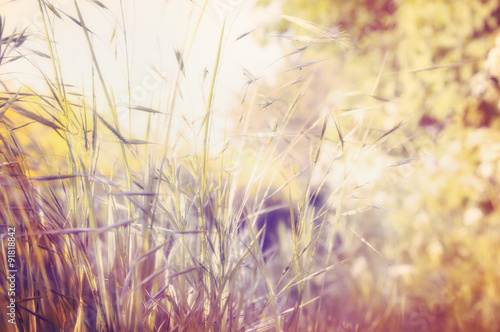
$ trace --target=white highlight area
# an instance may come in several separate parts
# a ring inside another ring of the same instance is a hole
[[[226,114],[237,107],[249,75],[244,74],[246,70],[256,76],[263,76],[262,81],[273,77],[283,52],[277,43],[267,43],[267,47],[262,47],[255,41],[254,34],[263,32],[262,26],[266,21],[277,19],[277,15],[253,10],[253,1],[233,0],[149,0],[145,1],[123,0],[102,3],[106,8],[93,1],[77,1],[85,25],[88,29],[93,51],[102,74],[105,87],[113,99],[123,128],[129,129],[129,114],[133,114],[130,128],[135,136],[144,137],[145,120],[150,113],[138,110],[129,111],[129,106],[147,108],[164,113],[173,112],[175,121],[173,127],[185,133],[187,124],[199,123],[205,114],[221,30],[225,25],[214,105],[214,129],[217,133],[225,124]],[[87,101],[94,93],[97,98],[98,112],[107,117],[110,112],[96,68],[92,64],[92,53],[82,27],[73,20],[81,21],[74,2],[67,0],[54,0],[50,2],[53,9],[44,12],[46,27],[37,1],[27,0],[17,0],[0,5],[0,9],[7,17],[7,33],[25,30],[31,36],[20,51],[25,57],[0,67],[0,79],[11,88],[27,86],[38,92],[48,93],[47,84],[44,77],[54,81],[55,74],[51,60],[39,54],[49,55],[46,37],[46,29],[51,37],[53,49],[60,64],[63,83],[71,93],[84,95]],[[241,39],[237,37],[252,32]]]

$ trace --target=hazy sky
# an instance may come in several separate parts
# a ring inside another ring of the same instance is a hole
[[[93,46],[108,87],[113,92],[122,120],[126,122],[128,97],[126,56],[128,50],[131,97],[131,104],[165,110],[168,94],[177,75],[178,67],[175,51],[183,51],[185,70],[181,83],[183,98],[178,105],[178,112],[189,119],[196,120],[203,116],[220,35],[224,19],[226,23],[216,99],[216,108],[219,115],[224,117],[224,113],[237,104],[237,94],[241,92],[247,79],[244,75],[244,68],[256,76],[264,75],[272,80],[274,70],[279,67],[279,62],[272,65],[281,55],[281,46],[270,43],[264,50],[255,41],[252,35],[236,40],[241,34],[257,29],[256,33],[262,32],[263,22],[279,18],[279,14],[269,11],[252,11],[252,1],[232,0],[210,0],[189,53],[190,43],[205,0],[150,0],[140,1],[126,0],[104,1],[108,9],[104,10],[90,1],[78,1],[86,25],[92,33]],[[48,52],[43,23],[37,1],[30,0],[0,1],[0,11],[7,19],[7,31],[26,29],[33,37],[30,43],[26,44],[24,53],[33,54],[24,59],[0,68],[2,80],[11,86],[28,85],[40,90],[45,90],[41,71],[50,78],[54,77],[51,62],[37,55],[33,51]],[[91,95],[92,71],[89,48],[81,28],[68,17],[79,18],[74,2],[69,0],[52,0],[53,5],[62,13],[60,20],[49,12],[50,20],[55,23],[55,39],[66,85],[74,87],[72,91]],[[139,119],[134,121],[136,130],[139,134],[142,129]],[[105,108],[104,97],[100,94],[100,104]]]

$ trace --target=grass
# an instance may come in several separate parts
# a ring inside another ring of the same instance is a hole
[[[132,123],[121,123],[110,79],[104,75],[95,46],[95,36],[84,13],[75,1],[73,17],[44,1],[38,2],[43,21],[46,52],[41,55],[51,64],[52,77],[44,77],[47,93],[32,90],[28,85],[13,91],[6,83],[0,95],[0,132],[1,146],[0,191],[2,238],[8,237],[5,228],[16,228],[16,329],[20,331],[335,331],[410,331],[452,328],[463,330],[477,323],[470,317],[461,318],[462,307],[474,303],[452,277],[436,286],[443,274],[423,260],[433,255],[411,253],[420,246],[410,243],[424,233],[410,234],[412,217],[377,204],[375,196],[392,191],[411,194],[411,180],[399,185],[401,168],[414,163],[412,140],[398,133],[410,119],[405,118],[374,129],[379,122],[372,110],[381,101],[359,92],[344,93],[344,101],[354,96],[377,103],[344,109],[322,97],[314,83],[322,65],[335,56],[298,64],[289,58],[322,43],[332,43],[342,52],[348,48],[345,37],[299,18],[282,16],[310,34],[290,37],[298,47],[284,58],[291,69],[281,73],[288,82],[277,89],[260,84],[258,78],[249,80],[233,117],[226,115],[223,133],[214,134],[218,75],[222,69],[229,24],[222,24],[212,68],[203,117],[194,122],[182,116],[179,104],[196,82],[185,82],[185,72],[190,70],[188,59],[206,8],[193,20],[194,32],[184,43],[184,49],[174,51],[179,65],[173,81],[163,82],[170,88],[158,107],[131,104],[131,88],[128,82],[128,116],[146,115],[146,129],[141,136],[133,135]],[[91,58],[92,91],[78,94],[67,81],[54,37],[58,19],[77,26]],[[32,35],[14,32],[7,36],[1,23],[0,65],[29,58],[23,45]],[[5,281],[8,261],[6,251],[2,252],[0,277]],[[0,307],[6,306],[9,296],[6,287],[0,290]],[[483,316],[484,326],[493,326],[491,315],[475,307]],[[436,299],[420,293],[421,289],[440,290]],[[5,314],[1,314],[0,325],[11,327]],[[98,106],[99,95],[105,99],[106,110]],[[94,1],[95,7],[106,13],[107,7]],[[457,232],[456,241],[468,240]],[[446,229],[433,230],[448,237]],[[183,119],[182,130],[178,131],[178,119]],[[48,137],[50,145],[36,137]],[[188,138],[188,132],[196,133],[195,139]],[[395,193],[393,200],[404,199]],[[483,247],[491,240],[485,237]]]
[[[48,53],[54,76],[45,80],[51,94],[43,95],[31,90],[21,93],[4,92],[2,114],[3,170],[2,200],[4,225],[16,228],[18,278],[17,303],[17,330],[41,330],[200,330],[215,331],[300,329],[306,322],[300,313],[318,301],[317,295],[309,290],[308,282],[332,269],[338,264],[327,261],[313,262],[323,228],[336,221],[326,219],[329,208],[316,216],[309,201],[314,189],[311,184],[311,176],[318,161],[330,114],[289,137],[284,134],[299,104],[302,92],[297,95],[273,130],[260,138],[245,130],[251,120],[254,102],[242,100],[240,118],[235,134],[224,133],[224,150],[211,150],[210,138],[216,81],[225,32],[222,28],[209,91],[205,118],[194,128],[203,132],[202,147],[188,146],[183,137],[173,134],[172,123],[184,68],[180,67],[178,79],[167,102],[170,113],[150,112],[146,137],[134,139],[119,122],[113,96],[101,69],[85,19],[76,2],[74,22],[80,26],[92,58],[94,87],[99,86],[107,101],[110,116],[99,113],[95,108],[96,90],[89,96],[79,95],[83,103],[73,103],[60,62],[53,21],[60,18],[62,11],[40,0]],[[59,161],[42,157],[48,152],[35,144],[20,144],[17,136],[30,137],[35,129],[22,127],[26,117],[36,124],[56,133],[63,145]],[[299,171],[290,156],[291,146],[306,139],[311,141],[310,153],[312,157]],[[6,51],[21,52],[21,40],[26,36],[15,34],[1,41]],[[289,238],[291,244],[283,250],[263,247],[272,235]],[[154,137],[153,122],[164,124],[167,132]],[[307,178],[304,191],[292,190],[292,185]],[[321,134],[317,137],[308,133],[322,126]],[[280,219],[267,220],[275,210]],[[255,89],[246,91],[255,100]],[[30,175],[30,168],[37,169],[37,176]]]

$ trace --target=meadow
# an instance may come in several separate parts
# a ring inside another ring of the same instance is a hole
[[[37,31],[7,29],[4,16],[0,22],[0,205],[2,243],[0,305],[0,327],[7,331],[461,331],[498,331],[499,289],[498,172],[500,155],[497,113],[474,98],[467,99],[463,116],[434,122],[413,95],[397,85],[415,78],[415,72],[448,72],[460,68],[473,75],[468,62],[428,69],[403,68],[397,75],[387,70],[392,59],[372,51],[378,67],[361,67],[359,45],[351,31],[328,27],[291,15],[276,16],[288,29],[277,36],[267,27],[256,27],[235,34],[239,2],[220,2],[226,6],[210,7],[209,1],[183,5],[190,17],[180,41],[163,42],[140,52],[169,58],[162,68],[142,68],[142,85],[134,85],[133,30],[125,2],[77,1],[63,4],[38,0]],[[284,52],[276,59],[261,58],[265,69],[258,73],[237,67],[245,76],[237,94],[227,90],[222,78],[235,69],[229,64],[239,41],[252,38],[265,43],[278,39]],[[39,85],[31,85],[10,70],[19,62],[38,68]],[[88,55],[79,65],[86,83],[78,85],[64,63],[81,52]],[[68,54],[58,38],[71,29],[81,48]],[[198,42],[209,39],[215,41],[203,58],[210,65],[199,64]],[[99,20],[108,22],[112,30],[100,30]],[[208,38],[204,21],[215,22]],[[386,98],[389,88],[404,92]]]

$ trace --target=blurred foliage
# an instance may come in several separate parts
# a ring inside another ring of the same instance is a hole
[[[405,103],[399,113],[407,114],[421,106],[420,113],[429,115],[440,121],[463,114],[465,107],[464,98],[469,92],[468,82],[474,74],[481,69],[485,54],[491,48],[500,17],[500,4],[495,0],[477,1],[432,1],[428,0],[406,1],[315,1],[313,5],[309,2],[298,0],[284,2],[282,7],[284,14],[297,16],[330,28],[345,32],[352,36],[353,49],[337,64],[335,74],[340,77],[345,78],[358,89],[386,99],[410,102],[413,108]],[[277,26],[269,27],[284,32],[297,32],[297,27],[285,19]],[[318,57],[322,54],[330,52],[329,46],[320,49],[316,47],[309,56]],[[382,76],[375,87],[374,83],[379,71]],[[266,0],[260,3],[265,6],[270,1]]]
[[[499,198],[500,135],[497,128],[473,128],[455,124],[447,127],[440,136],[435,152],[426,156],[421,164],[417,165],[398,204],[406,217],[389,215],[383,226],[399,229],[397,248],[385,251],[391,259],[413,265],[417,269],[401,280],[400,291],[408,297],[409,321],[415,329],[423,327],[427,330],[496,331],[498,327],[498,318],[495,313],[500,309],[499,293],[500,277],[498,273],[500,233],[498,223],[500,219]]]
[[[282,9],[284,14],[297,16],[303,19],[311,21],[323,26],[335,26],[340,25],[342,29],[349,30],[352,34],[360,37],[369,33],[374,30],[386,30],[392,28],[391,17],[395,10],[395,1],[391,0],[382,0],[378,1],[364,0],[356,0],[347,2],[337,1],[316,1],[313,3],[303,0],[296,0],[283,2]],[[282,33],[292,27],[289,23],[283,22],[279,29]],[[269,0],[261,0],[260,4],[266,6],[272,2]]]
[[[326,27],[332,31],[343,31],[351,36],[352,47],[349,52],[336,57],[323,68],[318,69],[311,85],[318,95],[304,102],[314,105],[318,99],[333,103],[345,133],[360,122],[372,129],[374,136],[388,130],[401,120],[403,124],[395,134],[388,137],[378,152],[395,158],[397,169],[387,168],[375,185],[356,193],[389,210],[370,210],[347,218],[347,224],[357,228],[366,241],[383,254],[384,260],[365,246],[352,246],[346,256],[355,258],[349,269],[336,271],[339,286],[331,292],[332,302],[347,298],[360,300],[336,309],[337,322],[348,321],[376,330],[435,331],[498,331],[499,320],[496,314],[500,309],[499,241],[500,199],[500,110],[500,3],[494,0],[454,1],[439,0],[387,1],[314,1],[291,0],[282,3],[283,14],[301,17]],[[329,44],[307,48],[303,58],[290,60],[304,63],[336,53]],[[278,31],[284,36],[302,34],[301,29],[286,19],[267,28]],[[400,326],[393,324],[404,309],[405,314]],[[373,168],[373,161],[367,158],[365,167]],[[326,92],[321,88],[333,85],[334,91]],[[263,0],[260,5],[267,5],[271,1]]]

